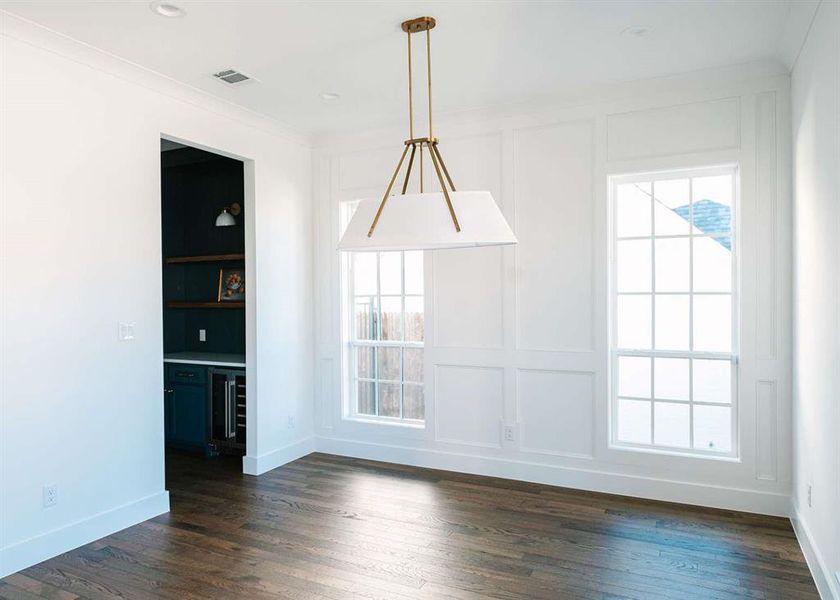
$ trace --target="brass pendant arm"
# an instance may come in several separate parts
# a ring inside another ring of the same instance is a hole
[[[430,155],[437,174],[444,197],[449,211],[455,227],[456,232],[460,232],[461,230],[456,214],[449,195],[449,192],[444,181],[436,155],[433,149],[430,149]]]
[[[385,205],[388,199],[398,174],[410,146],[405,146],[404,150],[401,156],[397,166],[391,179],[369,230],[368,237],[371,237],[383,211]]]
[[[403,195],[406,193],[415,156],[416,150],[416,146],[412,144],[411,148],[412,148],[408,163],[402,190]]]
[[[431,146],[432,151],[437,155],[437,159],[441,166],[451,189],[453,192],[456,191],[454,184],[450,175],[442,158],[441,154],[437,145],[436,139]]]

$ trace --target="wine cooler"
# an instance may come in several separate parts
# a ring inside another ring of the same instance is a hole
[[[210,388],[211,422],[210,426],[211,436],[211,443],[221,448],[244,450],[246,441],[246,381],[245,372],[241,370],[212,368],[210,372],[211,382]]]

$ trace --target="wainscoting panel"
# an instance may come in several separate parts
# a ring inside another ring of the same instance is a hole
[[[436,365],[434,371],[435,375],[435,441],[482,447],[497,448],[501,447],[501,421],[503,414],[503,399],[504,369],[498,368]]]
[[[517,245],[516,250],[517,296],[517,349],[554,351],[591,351],[593,347],[594,274],[593,253],[593,207],[594,127],[592,121],[575,121],[514,131],[514,159]]]

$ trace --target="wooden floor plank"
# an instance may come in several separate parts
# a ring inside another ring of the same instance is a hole
[[[172,507],[171,512],[0,580],[0,598],[27,600],[33,598],[74,599],[225,598],[312,600],[473,600],[485,598],[563,600],[759,600],[818,599],[818,595],[789,523],[785,519],[644,500],[315,453],[257,478],[242,475],[239,460],[225,457],[211,459],[171,452],[167,454],[167,481]]]

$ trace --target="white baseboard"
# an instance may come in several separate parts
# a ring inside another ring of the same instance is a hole
[[[53,557],[169,511],[169,495],[166,490],[102,512],[0,549],[0,578],[4,577]]]
[[[317,443],[317,451],[351,457],[458,472],[511,479],[598,492],[778,516],[789,516],[789,495],[629,475],[592,470],[563,467],[541,463],[455,453],[451,452],[362,442],[353,440],[319,437]]]
[[[792,506],[790,510],[790,518],[794,531],[820,595],[823,600],[840,600],[840,584],[827,566],[818,547],[814,544],[812,535],[806,523],[802,518],[796,506]]]
[[[260,475],[266,472],[309,454],[315,451],[315,437],[311,437],[288,445],[273,451],[257,456],[251,456],[247,455],[243,457],[243,473],[250,475]]]

